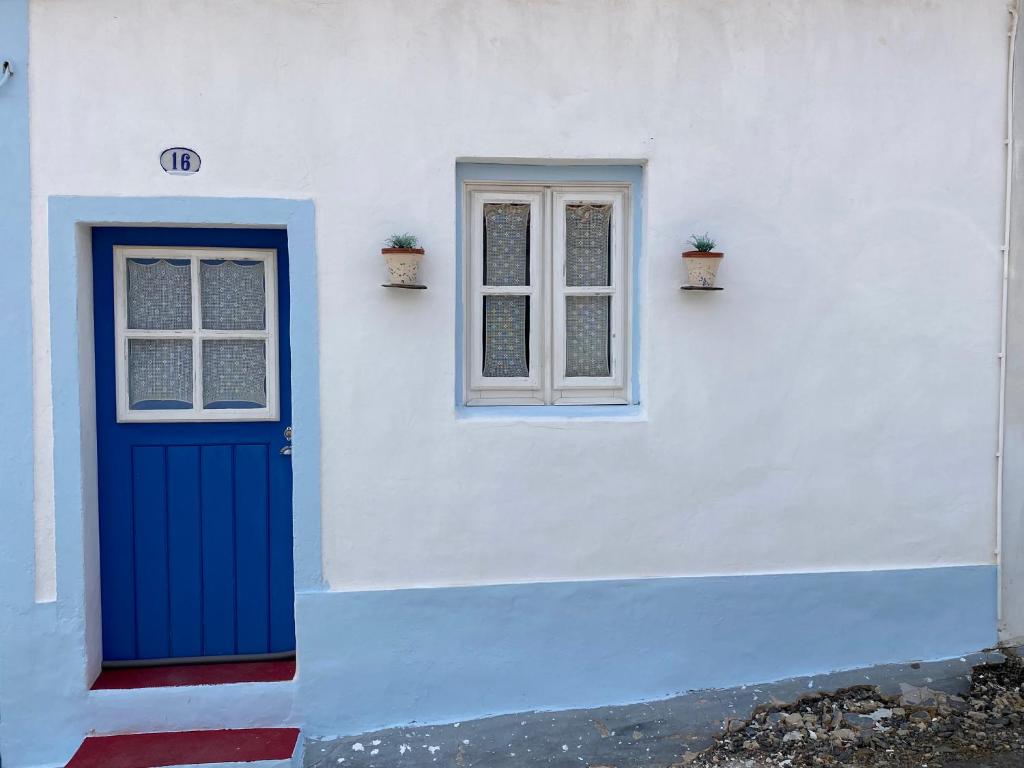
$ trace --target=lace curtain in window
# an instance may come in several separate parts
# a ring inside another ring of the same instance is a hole
[[[583,204],[566,206],[566,286],[610,286],[610,253],[612,206],[608,204],[604,205]]]
[[[203,367],[202,373],[203,385],[203,406],[208,407],[213,403],[251,404],[250,407],[263,407],[267,404],[266,383],[266,363],[265,344],[263,340],[239,339],[207,340],[202,341]]]
[[[131,329],[154,330],[180,330],[192,328],[191,268],[188,261],[149,260],[127,259],[127,326]]]
[[[192,405],[192,380],[193,376],[192,343],[190,339],[130,339],[128,350],[128,383],[129,405],[132,409],[143,402],[171,402]]]
[[[200,264],[200,278],[202,317],[203,328],[214,330],[263,330],[266,326],[266,308],[264,262],[244,262],[228,260],[202,260]]]
[[[609,339],[611,296],[566,296],[566,377],[610,377]]]

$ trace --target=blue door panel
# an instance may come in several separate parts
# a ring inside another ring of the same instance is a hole
[[[98,485],[102,499],[99,520],[101,570],[100,575],[102,600],[101,621],[105,659],[136,659],[137,647],[135,625],[135,571],[134,528],[132,516],[132,501],[128,493],[107,493],[106,488],[123,487],[123,480],[112,471],[113,466],[130,466],[130,451],[124,450],[123,455],[111,456],[98,464]]]
[[[134,517],[135,568],[138,654],[142,658],[162,658],[170,656],[168,603],[169,589],[167,546],[166,473],[166,449],[162,447],[135,447],[132,452],[131,473],[131,485]]]
[[[272,451],[270,464],[270,487],[287,488],[287,493],[272,495],[269,501],[269,549],[270,651],[277,653],[293,649],[295,642],[292,575],[294,571],[293,565],[291,492],[292,480],[290,465],[286,462],[274,461]]]
[[[235,447],[236,523],[238,653],[245,654],[265,652],[269,651],[269,613],[268,500],[267,445],[245,445]]]
[[[204,655],[202,639],[202,606],[201,515],[199,479],[199,448],[195,446],[172,446],[167,448],[168,500],[168,542],[170,597],[170,648],[172,657],[196,657]]]
[[[128,228],[94,228],[93,253],[102,616],[104,660],[111,661],[287,652],[295,649],[290,459],[279,451],[286,443],[283,433],[291,418],[287,246],[283,230]],[[135,245],[273,248],[277,250],[280,418],[279,422],[117,423],[114,357],[113,245]]]
[[[217,515],[203,515],[202,540],[204,575],[204,601],[205,655],[235,654],[235,545],[233,516]],[[226,446],[207,446],[202,449],[202,509],[220,509],[233,507],[234,481],[232,448]]]

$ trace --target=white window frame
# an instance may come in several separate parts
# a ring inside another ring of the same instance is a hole
[[[464,294],[466,298],[464,337],[464,358],[469,366],[464,376],[464,402],[468,405],[624,405],[630,402],[631,328],[632,322],[632,216],[629,184],[616,183],[591,183],[467,182],[463,190],[463,251],[466,261]],[[483,286],[483,205],[494,202],[523,202],[531,204],[530,285],[512,288]],[[483,295],[530,295],[530,377],[517,378],[483,377]],[[611,243],[612,266],[609,286],[566,287],[565,282],[565,205],[586,204],[612,204]],[[565,297],[573,295],[607,295],[611,297],[610,340],[611,375],[607,377],[565,377]]]
[[[201,247],[182,248],[163,246],[114,246],[115,372],[116,379],[117,421],[126,423],[275,421],[279,419],[278,310],[277,295],[276,249],[252,249]],[[192,409],[168,409],[134,410],[130,408],[128,389],[128,349],[130,339],[191,339],[193,360]],[[131,259],[159,259],[190,262],[192,319],[192,328],[177,330],[156,330],[128,329],[127,324],[127,260]],[[213,260],[264,261],[266,327],[262,330],[215,330],[202,328],[200,261]],[[203,361],[202,348],[203,340],[258,339],[264,341],[266,353],[266,384],[267,406],[260,408],[207,409],[202,406]]]
[[[542,239],[542,217],[543,191],[539,189],[524,189],[515,192],[499,191],[474,196],[472,206],[472,242],[476,243],[472,261],[473,280],[469,310],[471,328],[481,329],[484,323],[483,296],[527,296],[530,304],[530,330],[529,335],[530,351],[528,363],[529,377],[483,377],[483,344],[471,344],[471,387],[485,398],[506,403],[537,403],[543,386],[539,371],[540,367],[543,319],[542,266],[539,257]],[[486,203],[524,203],[530,205],[530,245],[529,286],[484,286],[483,257],[483,210]]]

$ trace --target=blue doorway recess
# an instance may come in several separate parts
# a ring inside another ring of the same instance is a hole
[[[193,659],[253,657],[286,654],[295,650],[290,432],[291,414],[287,232],[280,229],[99,227],[92,231],[102,626],[104,663],[141,663]]]

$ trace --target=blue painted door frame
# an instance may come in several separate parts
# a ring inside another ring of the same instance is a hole
[[[292,485],[290,459],[279,451],[286,443],[283,433],[291,418],[287,232],[275,229],[241,229],[96,227],[92,235],[103,648],[106,662],[284,653],[295,649],[292,541]],[[113,247],[119,245],[197,247],[272,248],[277,250],[280,420],[259,422],[117,423],[116,408]]]

